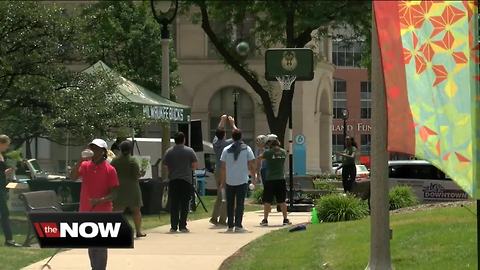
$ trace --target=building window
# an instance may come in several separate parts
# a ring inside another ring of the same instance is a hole
[[[254,103],[248,94],[242,89],[231,87],[227,87],[217,92],[210,101],[209,109],[210,113],[210,121],[209,125],[210,127],[209,138],[210,142],[214,138],[216,129],[220,120],[221,115],[225,114],[233,116],[234,114],[234,105],[233,90],[238,90],[239,94],[237,102],[237,112],[238,114],[237,125],[242,131],[242,137],[245,143],[253,147],[255,133],[254,132]],[[227,122],[226,127],[226,134],[227,138],[231,138],[231,128]]]
[[[361,101],[360,99],[361,106],[360,110],[360,115],[362,119],[371,119],[371,83],[367,81],[362,81],[361,84]]]
[[[371,135],[369,134],[361,134],[361,144],[360,149],[361,155],[370,155],[371,145]]]
[[[343,151],[344,149],[344,138],[343,134],[332,134],[332,149],[333,153]],[[338,158],[337,156],[336,158]]]
[[[332,62],[338,67],[360,67],[361,62],[362,48],[362,43],[358,41],[349,42],[339,41],[333,41],[332,46]]]
[[[335,79],[334,81],[334,85],[333,106],[333,118],[338,119],[342,119],[343,111],[346,107],[346,81],[344,80]]]

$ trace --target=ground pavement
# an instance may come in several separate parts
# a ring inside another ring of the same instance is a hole
[[[226,233],[226,227],[216,227],[210,224],[207,219],[188,222],[190,233],[168,233],[170,226],[168,225],[155,228],[147,231],[147,237],[135,241],[135,249],[110,249],[107,269],[112,270],[137,269],[188,270],[213,270],[218,269],[222,262],[242,247],[253,240],[273,230],[283,228],[281,224],[283,219],[281,213],[273,212],[269,218],[269,227],[260,227],[259,223],[263,217],[262,211],[244,213],[243,225],[249,232],[245,233]],[[88,255],[85,249],[65,251],[57,255],[50,263],[51,269],[71,270],[82,269],[90,269]],[[308,222],[310,218],[310,213],[291,213],[289,218],[293,224]],[[46,259],[24,268],[30,270],[39,270]]]

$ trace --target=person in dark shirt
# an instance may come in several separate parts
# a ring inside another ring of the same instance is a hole
[[[14,241],[10,224],[9,215],[9,210],[7,204],[7,191],[6,187],[7,183],[7,175],[15,173],[13,168],[7,168],[3,154],[8,148],[10,144],[10,138],[6,135],[0,135],[0,216],[2,229],[5,237],[5,245],[11,247],[19,247],[21,246]]]
[[[193,172],[197,166],[197,158],[193,149],[184,145],[185,141],[185,136],[182,132],[178,132],[175,136],[175,145],[167,150],[163,159],[163,166],[168,172],[169,185],[168,189],[170,202],[171,227],[170,232],[173,233],[177,231],[177,229],[184,233],[188,233],[189,231],[187,227],[187,218],[192,191]]]
[[[357,145],[353,138],[354,137],[347,136],[345,139],[345,148],[343,152],[338,152],[335,154],[342,157],[342,165],[336,169],[336,173],[342,167],[342,182],[345,194],[352,191],[353,184],[356,178],[356,163],[357,149]]]

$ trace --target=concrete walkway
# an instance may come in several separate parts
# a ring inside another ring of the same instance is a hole
[[[226,227],[216,227],[208,223],[208,219],[188,222],[188,226],[191,232],[186,234],[182,233],[168,233],[170,226],[168,225],[155,228],[147,231],[147,237],[135,241],[135,249],[110,249],[107,269],[112,270],[137,269],[158,269],[167,270],[171,269],[180,270],[186,269],[205,270],[213,270],[218,269],[222,262],[242,247],[253,240],[273,230],[283,228],[281,213],[273,212],[269,218],[269,227],[260,227],[259,223],[264,215],[261,211],[245,213],[243,223],[245,228],[251,232],[244,233],[226,233]],[[88,255],[86,249],[78,249],[63,252],[57,255],[50,263],[51,269],[72,270],[80,269],[84,270],[90,269]],[[291,213],[289,218],[293,224],[308,222],[310,218],[310,213]],[[46,260],[31,265],[23,269],[29,269],[39,270]]]

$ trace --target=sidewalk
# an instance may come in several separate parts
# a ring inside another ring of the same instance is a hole
[[[273,230],[282,228],[281,224],[283,219],[281,213],[272,212],[269,218],[270,227],[260,227],[259,223],[263,217],[262,211],[244,213],[243,226],[251,232],[245,233],[225,233],[226,228],[212,226],[207,219],[188,222],[188,226],[191,232],[187,234],[179,233],[172,234],[168,233],[170,226],[168,225],[159,227],[146,231],[147,237],[135,241],[135,249],[109,249],[109,257],[107,269],[111,270],[138,269],[158,269],[167,270],[171,269],[180,270],[186,269],[207,270],[216,270],[222,263],[226,259],[242,247],[253,240]],[[88,255],[85,249],[65,251],[57,255],[50,263],[51,269],[72,270],[77,269],[81,270],[90,269]],[[289,219],[294,224],[310,221],[310,213],[290,213]],[[30,270],[39,270],[46,260],[22,268]]]

